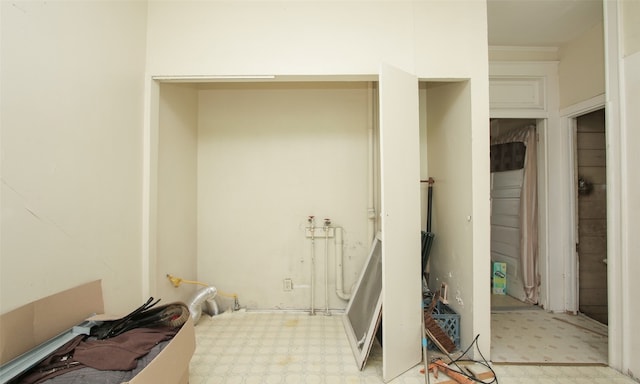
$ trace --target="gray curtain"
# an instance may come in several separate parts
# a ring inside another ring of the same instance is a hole
[[[509,131],[503,135],[491,140],[491,145],[518,142],[523,142],[526,149],[524,157],[524,176],[520,199],[520,247],[522,279],[526,296],[525,300],[530,303],[537,304],[539,297],[539,289],[540,281],[538,261],[538,233],[537,196],[537,139],[534,125]]]

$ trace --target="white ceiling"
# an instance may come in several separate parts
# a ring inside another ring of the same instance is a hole
[[[488,22],[488,40],[490,46],[526,46],[545,47],[549,46],[558,47],[574,39],[598,23],[603,19],[603,5],[602,0],[487,0]]]

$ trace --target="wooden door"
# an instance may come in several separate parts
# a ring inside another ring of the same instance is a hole
[[[607,253],[606,166],[605,119],[604,110],[599,110],[577,118],[577,157],[578,179],[577,193],[578,199],[578,241],[577,245],[579,281],[579,311],[604,324],[608,324],[607,279]]]

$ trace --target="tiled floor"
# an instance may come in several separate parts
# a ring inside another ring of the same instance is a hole
[[[322,315],[311,316],[306,313],[276,313],[236,312],[223,314],[211,318],[203,317],[196,327],[197,347],[190,366],[190,384],[245,383],[277,383],[281,384],[320,383],[382,383],[381,347],[376,343],[363,371],[358,370],[343,329],[341,315],[326,316]],[[635,383],[634,381],[606,367],[577,367],[496,365],[495,369],[499,383],[539,383]],[[392,381],[391,384],[420,383],[425,382],[418,365]],[[441,374],[439,380],[430,380],[434,384],[447,379]]]
[[[583,315],[572,315],[561,313],[549,313],[541,309],[535,310],[492,312],[492,335],[491,356],[493,362],[559,364],[599,364],[606,365],[608,361],[608,331],[606,326],[588,318]]]

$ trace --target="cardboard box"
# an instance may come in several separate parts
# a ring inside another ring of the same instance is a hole
[[[33,302],[0,316],[0,364],[4,364],[25,353],[48,340],[65,332],[89,318],[99,314],[104,319],[104,308],[100,281],[95,281],[53,295]],[[139,373],[127,383],[132,384],[154,384],[159,383],[184,384],[188,383],[189,375],[189,364],[195,349],[195,333],[193,321],[190,317],[166,347]],[[106,316],[114,319],[120,316]]]
[[[502,262],[493,262],[493,271],[492,276],[493,284],[493,288],[492,292],[495,294],[505,295],[507,290],[506,281],[506,273],[507,267],[506,263]]]

